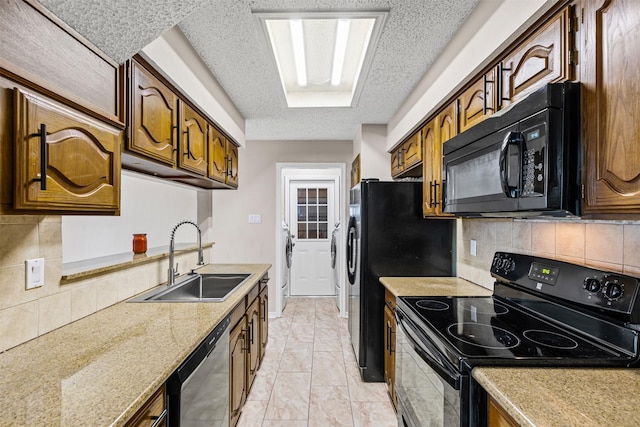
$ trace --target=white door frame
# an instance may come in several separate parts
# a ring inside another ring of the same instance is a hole
[[[276,222],[275,226],[276,234],[276,279],[277,289],[275,297],[275,313],[271,313],[270,317],[280,317],[282,313],[282,296],[279,285],[283,274],[282,263],[283,251],[280,250],[284,244],[281,230],[282,226],[282,221],[285,217],[285,207],[286,203],[285,196],[290,180],[309,179],[322,179],[327,180],[328,176],[337,175],[336,184],[336,194],[340,194],[338,198],[336,218],[343,224],[343,231],[346,218],[348,189],[346,179],[346,163],[281,163],[277,162],[276,167]],[[343,259],[340,263],[339,273],[341,277],[345,275]],[[341,316],[346,317],[345,304],[341,304]]]

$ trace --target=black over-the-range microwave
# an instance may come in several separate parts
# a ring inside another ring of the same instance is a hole
[[[444,211],[464,216],[515,217],[556,216],[580,216],[581,207],[580,93],[580,83],[565,82],[549,84],[448,141],[444,145]]]

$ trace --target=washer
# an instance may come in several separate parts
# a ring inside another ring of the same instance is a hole
[[[284,310],[289,293],[290,273],[292,261],[292,253],[293,247],[292,236],[288,225],[284,220],[282,224],[283,234],[283,245],[282,268],[281,267],[282,275],[281,284],[282,302],[282,306],[281,310]]]
[[[336,304],[339,311],[342,311],[341,303],[340,303],[342,299],[341,292],[342,291],[339,276],[339,249],[338,240],[339,236],[340,222],[337,222],[334,227],[334,229],[332,232],[330,252],[331,250],[331,258],[332,280],[335,289],[336,299]]]

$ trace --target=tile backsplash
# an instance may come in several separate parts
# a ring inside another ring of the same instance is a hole
[[[21,216],[0,216],[0,352],[15,346],[149,289],[165,281],[168,264],[165,258],[84,279],[62,284],[62,224],[60,216]],[[45,275],[44,286],[29,290],[25,289],[25,259],[45,258]],[[180,265],[195,266],[197,262],[197,252],[176,254],[176,260]]]
[[[488,288],[493,288],[493,280],[488,272],[495,251],[505,251],[529,254],[636,276],[640,276],[640,222],[591,221],[487,219],[457,219],[457,275]],[[477,245],[476,256],[470,254],[470,240],[475,240]]]

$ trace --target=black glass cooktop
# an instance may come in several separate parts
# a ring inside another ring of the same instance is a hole
[[[397,304],[418,327],[434,341],[443,340],[449,345],[433,342],[447,352],[452,359],[466,360],[471,364],[478,361],[485,360],[492,364],[491,359],[506,360],[577,360],[607,360],[625,357],[613,349],[588,340],[538,317],[535,317],[513,305],[502,302],[492,297],[400,297]]]

